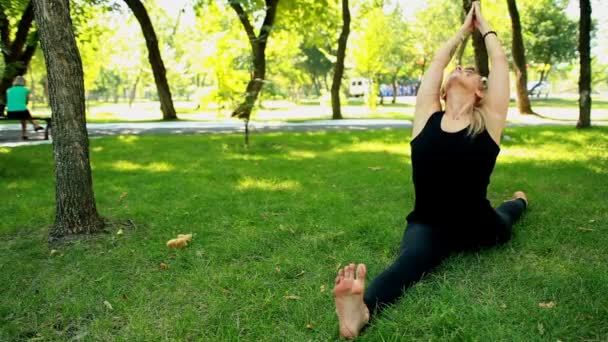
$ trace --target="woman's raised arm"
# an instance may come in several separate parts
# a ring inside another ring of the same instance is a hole
[[[491,30],[490,26],[481,14],[479,2],[475,1],[472,6],[475,10],[475,25],[482,35],[487,49],[491,64],[491,69],[488,78],[488,89],[484,99],[484,106],[487,113],[487,127],[492,135],[499,137],[505,125],[510,98],[510,87],[508,63],[505,52],[495,32]]]
[[[413,126],[412,139],[416,137],[422,129],[430,116],[435,112],[441,110],[440,97],[440,90],[443,78],[444,70],[451,60],[458,47],[473,30],[475,28],[473,19],[474,7],[472,6],[467,16],[463,25],[456,34],[445,43],[435,54],[435,55],[422,79],[420,87],[417,94],[414,121]]]

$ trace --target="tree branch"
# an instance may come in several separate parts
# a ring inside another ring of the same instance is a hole
[[[248,16],[238,1],[233,0],[229,0],[230,6],[234,9],[238,16],[247,34],[251,44],[256,44],[257,37],[256,36],[253,27],[249,21]]]
[[[266,15],[262,25],[260,31],[258,38],[260,42],[265,43],[269,35],[275,20],[277,8],[279,0],[266,0]]]
[[[26,44],[30,29],[34,18],[33,5],[32,1],[28,1],[28,4],[23,13],[18,25],[17,32],[15,38],[12,43],[10,49],[10,53],[13,54],[13,58],[18,57],[14,54],[20,54],[23,47]]]
[[[0,2],[0,45],[1,43],[0,49],[3,51],[1,52],[5,54],[6,48],[7,50],[10,44],[10,29],[9,22],[4,9],[3,5]]]

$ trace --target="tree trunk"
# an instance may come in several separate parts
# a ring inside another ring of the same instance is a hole
[[[531,108],[530,100],[528,95],[527,86],[527,75],[525,51],[521,28],[520,18],[516,2],[516,0],[507,0],[508,7],[511,19],[512,27],[512,54],[515,68],[517,97],[517,103],[520,114],[535,114]]]
[[[136,79],[132,87],[131,92],[129,98],[129,103],[128,101],[129,107],[131,107],[133,103],[136,96],[136,94],[137,86],[139,82],[141,77],[142,71],[140,71],[140,72],[136,78]]]
[[[146,9],[140,0],[124,0],[133,13],[140,25],[147,45],[149,61],[152,69],[156,85],[163,115],[163,120],[176,120],[177,118],[172,99],[171,93],[166,76],[166,70],[159,50],[157,37]]]
[[[488,60],[488,56],[484,40],[480,32],[476,30],[473,33],[473,39],[472,46],[473,44],[476,66],[477,70],[481,76],[487,77],[489,74]],[[471,7],[472,1],[470,0],[463,0],[463,7],[466,13],[468,13]]]
[[[93,190],[89,156],[89,149],[85,118],[84,82],[82,64],[72,28],[69,5],[69,0],[34,0],[36,21],[40,31],[40,39],[46,62],[49,82],[49,92],[53,121],[53,142],[55,166],[56,194],[56,212],[55,221],[49,235],[52,240],[66,235],[97,232],[104,227],[104,221],[97,213]]]
[[[36,50],[38,41],[38,35],[35,31],[30,39],[28,39],[34,18],[33,7],[33,3],[29,1],[17,25],[17,30],[14,38],[12,42],[10,40],[10,23],[5,13],[4,7],[0,3],[0,32],[1,40],[0,44],[4,61],[4,69],[0,83],[0,113],[4,113],[6,102],[6,90],[12,85],[13,79],[17,76],[25,74],[32,58]]]
[[[333,78],[331,89],[332,115],[332,119],[342,119],[340,104],[340,89],[344,71],[344,64],[347,42],[350,31],[350,23],[351,19],[348,0],[342,0],[342,17],[343,21],[342,30],[338,42],[337,58]]]
[[[392,104],[396,104],[397,96],[397,76],[395,75],[392,80],[393,91]]]
[[[592,10],[590,0],[580,0],[579,49],[580,63],[579,86],[579,119],[577,124],[577,128],[585,128],[591,126],[591,80],[590,38],[591,22],[591,14]]]
[[[266,0],[266,14],[258,35],[256,36],[253,27],[249,21],[247,14],[238,2],[234,1],[230,1],[230,5],[236,12],[248,36],[252,51],[253,63],[253,70],[252,77],[247,86],[244,101],[233,111],[232,116],[245,120],[246,128],[250,119],[251,113],[256,101],[263,86],[265,78],[266,65],[265,56],[265,50],[270,33],[275,20],[277,7],[279,0]],[[246,145],[248,141],[248,128],[246,130]]]

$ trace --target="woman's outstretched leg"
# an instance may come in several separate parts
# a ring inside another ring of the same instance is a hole
[[[440,228],[417,223],[409,223],[404,234],[399,255],[395,262],[375,278],[365,293],[364,299],[367,306],[372,314],[393,303],[402,296],[403,292],[439,264],[451,252]]]

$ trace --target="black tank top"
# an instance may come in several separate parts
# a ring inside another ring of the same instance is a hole
[[[441,121],[445,113],[441,111],[433,114],[428,120],[423,129],[411,142],[411,156],[415,194],[415,208],[407,217],[408,222],[417,222],[430,224],[453,225],[474,225],[487,224],[494,221],[496,215],[490,203],[486,197],[491,174],[500,149],[486,130],[474,136],[468,136],[467,127],[457,132],[446,132],[441,129]]]

